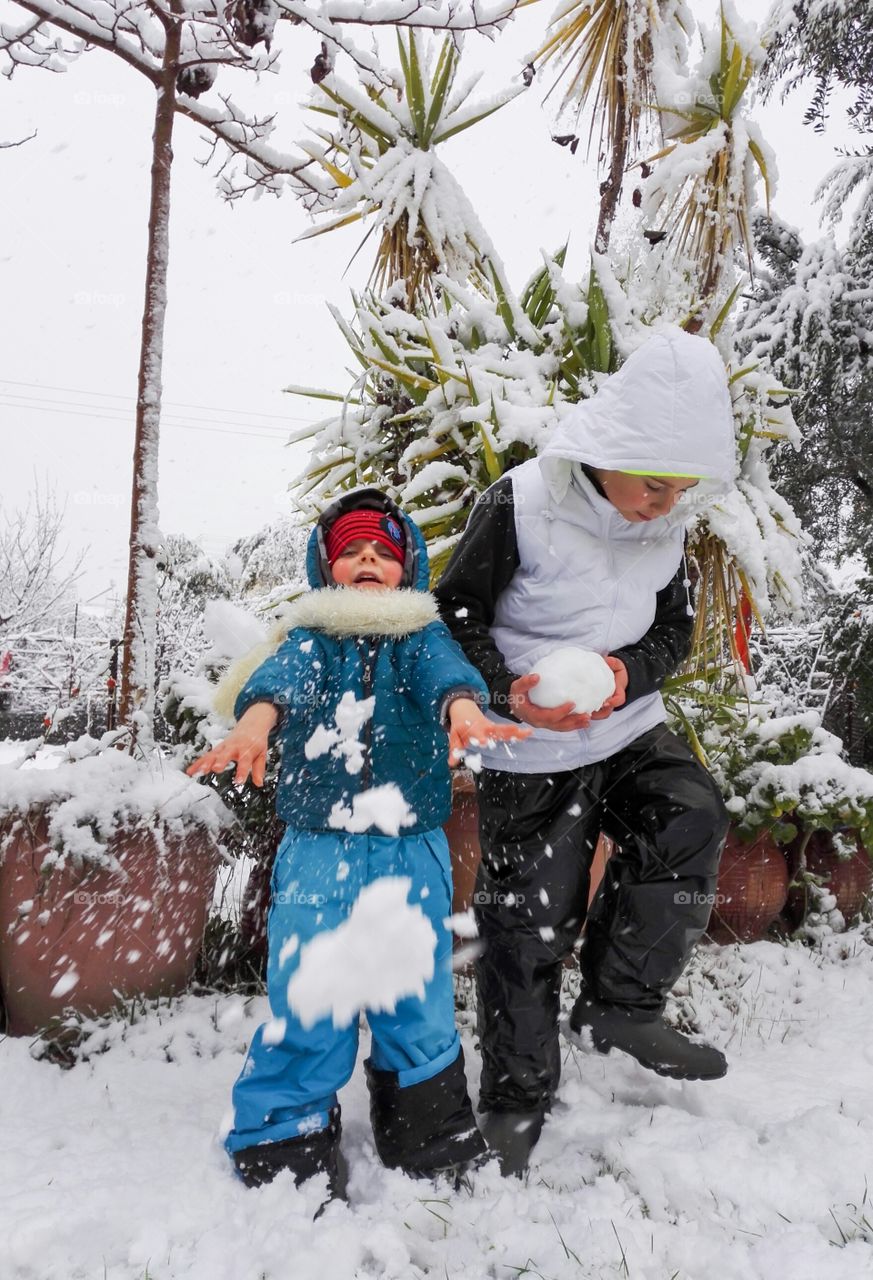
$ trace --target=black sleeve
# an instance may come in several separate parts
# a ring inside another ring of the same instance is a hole
[[[689,652],[694,620],[690,600],[690,587],[686,587],[687,569],[684,559],[672,581],[656,595],[656,613],[652,625],[643,637],[636,643],[614,651],[612,655],[624,662],[628,672],[628,683],[625,706],[643,696],[658,690],[666,679],[676,671]]]
[[[470,661],[481,673],[489,689],[491,708],[507,717],[509,687],[518,676],[509,670],[490,633],[498,597],[511,581],[519,565],[511,478],[507,474],[489,488],[476,503],[464,532],[434,591],[444,621]]]

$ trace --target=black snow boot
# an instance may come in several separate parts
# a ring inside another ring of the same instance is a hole
[[[614,1048],[629,1054],[643,1066],[663,1076],[678,1079],[715,1079],[723,1077],[727,1071],[726,1057],[713,1046],[695,1044],[667,1024],[659,1014],[642,1016],[619,1005],[598,1002],[583,993],[578,999],[563,1029],[568,1039],[582,1048],[588,1048],[584,1035],[589,1032],[594,1049],[605,1054]]]
[[[365,1070],[371,1100],[370,1113],[376,1148],[382,1162],[389,1168],[399,1168],[412,1177],[432,1177],[442,1173],[460,1176],[474,1162],[486,1153],[486,1145],[477,1127],[467,1090],[463,1054],[460,1050],[458,1056],[451,1065],[432,1078],[406,1087],[399,1087],[397,1073],[379,1070],[366,1061]]]
[[[276,1142],[262,1144],[240,1150],[233,1157],[239,1175],[247,1187],[256,1188],[271,1182],[283,1169],[291,1172],[297,1185],[323,1172],[328,1174],[328,1195],[315,1216],[320,1216],[329,1201],[336,1199],[346,1199],[348,1167],[340,1149],[341,1125],[340,1110],[337,1106],[329,1112],[330,1119],[327,1128],[297,1137]]]
[[[539,1139],[545,1117],[545,1109],[539,1108],[534,1110],[518,1111],[488,1111],[482,1123],[482,1132],[490,1150],[497,1156],[501,1173],[506,1177],[522,1177],[528,1166],[530,1153]]]

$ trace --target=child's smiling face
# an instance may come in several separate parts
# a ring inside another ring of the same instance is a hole
[[[368,590],[397,589],[403,577],[403,566],[387,546],[375,540],[360,538],[349,543],[333,563],[331,573],[335,584]]]
[[[614,470],[592,468],[608,499],[624,518],[630,522],[644,522],[669,514],[683,493],[697,485],[698,481],[695,477],[651,475],[640,476]]]

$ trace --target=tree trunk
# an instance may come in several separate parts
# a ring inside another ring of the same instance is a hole
[[[131,729],[131,748],[138,742],[144,746],[152,739],[154,706],[154,662],[156,631],[156,556],[160,542],[157,487],[163,341],[166,307],[173,127],[175,114],[175,81],[181,41],[181,25],[167,18],[163,69],[157,96],[153,142],[145,291],[136,412],[127,591],[123,644],[119,722]]]
[[[611,232],[621,194],[629,146],[627,114],[627,73],[626,58],[622,56],[620,68],[620,82],[617,88],[618,103],[615,120],[616,126],[608,175],[600,186],[600,206],[594,244],[595,252],[605,254],[608,250]],[[625,28],[624,37],[626,50],[627,33]]]

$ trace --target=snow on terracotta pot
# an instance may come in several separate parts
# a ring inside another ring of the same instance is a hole
[[[105,1013],[121,996],[171,994],[182,990],[192,974],[212,899],[221,848],[218,838],[229,817],[219,799],[164,762],[162,773],[113,749],[49,769],[0,769],[0,986],[9,1034],[32,1034],[69,1008],[83,1014]]]
[[[707,930],[708,937],[718,943],[749,942],[763,938],[784,907],[788,892],[789,875],[786,860],[781,849],[768,832],[762,832],[750,843],[744,843],[734,831],[730,829],[721,858],[716,890],[716,896]]]
[[[819,829],[808,834],[803,852],[804,867],[800,865],[804,834],[800,834],[786,849],[794,879],[802,869],[816,877],[836,900],[836,907],[848,925],[873,901],[873,861],[857,833],[853,831],[832,832],[824,829]],[[800,925],[811,906],[807,884],[793,884],[789,892],[785,915],[793,925]]]

